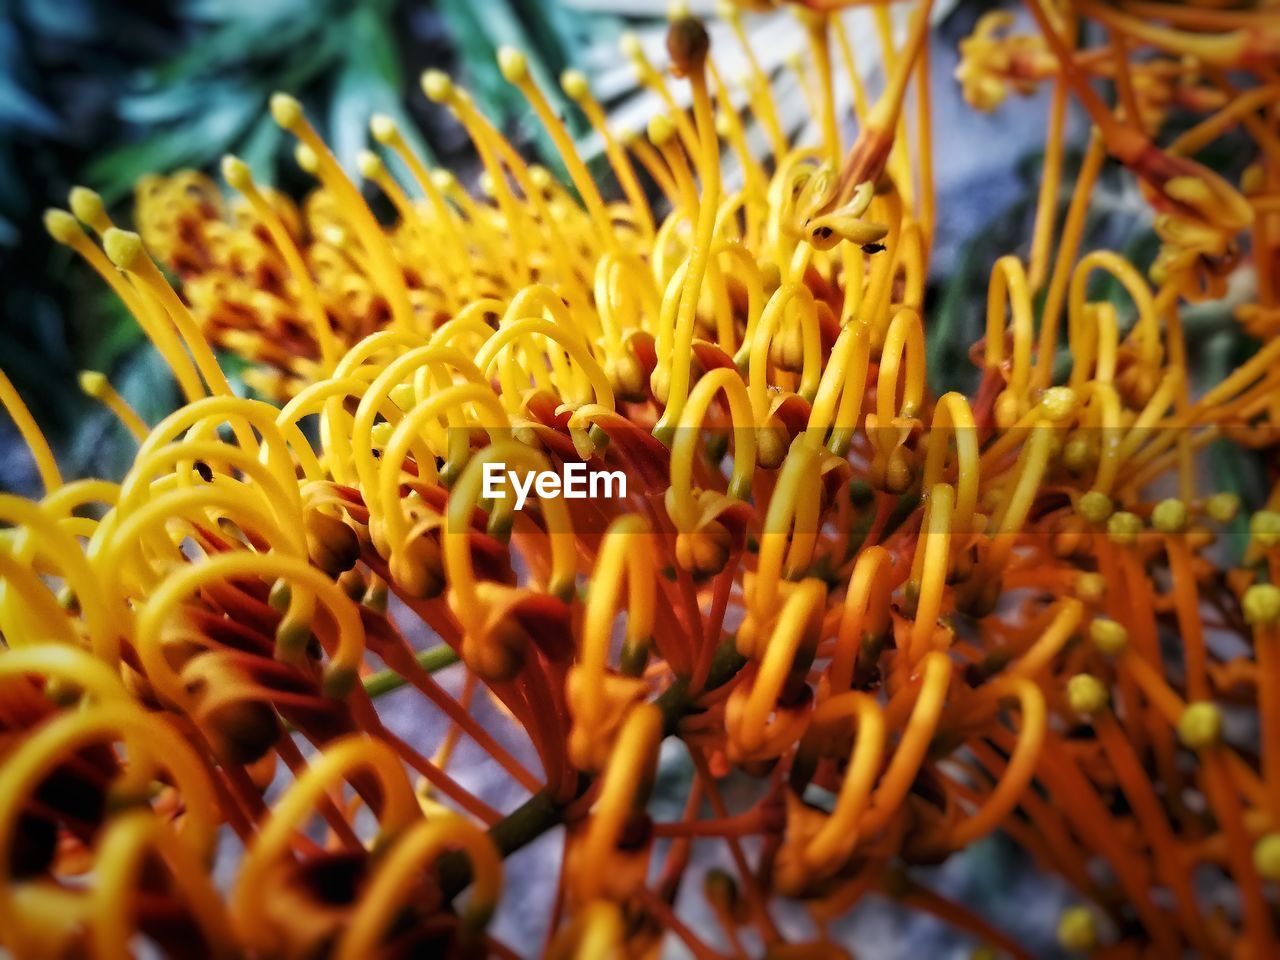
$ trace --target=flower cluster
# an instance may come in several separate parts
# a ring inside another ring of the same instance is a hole
[[[772,151],[758,156],[700,21],[675,14],[663,68],[629,40],[623,50],[667,107],[640,137],[616,135],[582,75],[566,73],[562,87],[596,128],[623,199],[608,201],[519,52],[504,48],[498,62],[559,149],[569,185],[527,162],[447,76],[428,72],[422,88],[466,129],[485,170],[480,197],[417,158],[390,119],[373,117],[372,136],[413,178],[399,183],[380,154],[363,155],[359,171],[398,214],[384,226],[289,95],[269,105],[318,187],[298,209],[229,157],[222,171],[237,200],[192,172],[139,184],[136,234],[115,226],[90,190],[46,217],[50,233],[102,274],[170,365],[187,403],[149,429],[98,374],[82,381],[139,437],[138,456],[123,481],[63,480],[43,436],[4,377],[0,396],[31,448],[47,490],[39,501],[0,495],[0,926],[0,941],[17,956],[128,956],[141,935],[171,954],[225,956],[516,955],[486,929],[503,895],[504,860],[542,834],[562,836],[563,863],[543,951],[552,957],[651,956],[670,937],[696,956],[843,956],[829,926],[870,893],[892,896],[1016,957],[1026,952],[985,918],[911,877],[998,829],[1079,895],[1057,932],[1064,946],[1116,956],[1274,956],[1280,858],[1280,486],[1249,520],[1248,546],[1235,564],[1220,537],[1242,507],[1233,495],[1206,491],[1197,467],[1215,440],[1275,452],[1280,386],[1274,337],[1222,380],[1193,391],[1179,309],[1247,268],[1259,281],[1240,322],[1274,333],[1280,157],[1264,15],[1141,3],[1032,4],[1042,34],[1014,41],[988,20],[965,46],[964,88],[980,107],[1042,80],[1054,80],[1043,198],[1030,255],[994,264],[976,394],[928,392],[924,293],[935,220],[927,61],[928,1],[913,6],[899,46],[887,5],[874,6],[888,71],[878,99],[865,96],[841,18],[804,10],[821,142],[792,144],[749,47],[746,100]],[[1118,253],[1080,250],[1090,196],[1107,153],[1132,169],[1156,209],[1164,248],[1150,281]],[[522,510],[481,495],[489,463],[525,473],[577,465],[626,473],[625,500],[542,499]],[[1066,102],[1074,93],[1097,124],[1051,261]],[[376,698],[406,685],[450,730],[432,757],[386,727]],[[469,738],[529,799],[497,810],[449,772],[458,738]],[[1258,158],[1239,190],[1189,157],[1237,124],[1253,135]],[[654,820],[649,802],[668,737],[693,767],[679,820]],[[856,85],[857,139],[844,143],[833,94],[836,57]],[[1209,112],[1164,149],[1154,103]],[[263,401],[235,396],[213,348],[240,354]],[[737,873],[691,869],[693,843],[727,844]],[[812,929],[786,938],[773,908],[780,897],[806,903]],[[1133,321],[1088,292],[1099,271],[1128,291]],[[1078,48],[1076,15],[1099,17],[1112,45]],[[683,887],[701,882],[709,923],[675,908]],[[215,851],[239,845],[229,884],[212,879]],[[504,730],[474,718],[475,697],[500,704]],[[455,696],[433,674],[458,661],[466,682]],[[1117,81],[1114,111],[1088,83],[1095,74]],[[1237,44],[1203,30],[1239,17]],[[722,151],[734,153],[742,182],[722,178]],[[723,13],[745,44],[739,11]]]

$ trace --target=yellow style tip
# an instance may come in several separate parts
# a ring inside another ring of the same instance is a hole
[[[112,227],[103,234],[103,246],[108,257],[114,265],[123,270],[131,270],[138,266],[146,253],[141,237],[135,232]]]
[[[1197,751],[1217,745],[1221,737],[1222,717],[1220,709],[1212,702],[1202,701],[1190,704],[1184,709],[1177,723],[1178,738],[1188,747]]]
[[[303,171],[315,175],[319,168],[319,157],[313,149],[304,143],[300,143],[296,146],[294,154],[296,163]]]
[[[370,120],[370,132],[375,141],[384,145],[391,145],[399,135],[398,127],[393,118],[384,114],[374,114]]]
[[[253,184],[252,174],[247,164],[238,157],[228,154],[221,160],[221,170],[224,180],[234,189],[242,192],[251,188]]]
[[[46,211],[44,215],[44,223],[47,231],[54,240],[61,244],[71,244],[78,235],[83,235],[83,231],[76,217],[64,210],[54,208]]]
[[[276,92],[270,99],[270,111],[276,123],[281,127],[287,130],[293,130],[303,118],[303,111],[301,103],[294,96],[281,92]]]
[[[561,76],[561,86],[566,95],[577,103],[586,99],[591,91],[587,77],[579,70],[570,69],[565,71]]]
[[[86,187],[76,185],[69,193],[69,203],[71,211],[79,221],[95,228],[107,220],[105,205],[100,194]]]
[[[94,399],[100,399],[105,396],[109,387],[109,382],[104,373],[91,370],[84,370],[79,373],[78,380],[80,388],[85,395]]]
[[[1071,677],[1067,684],[1066,693],[1068,704],[1074,713],[1086,716],[1097,713],[1105,708],[1109,700],[1109,694],[1106,686],[1093,675],[1082,673]]]
[[[528,64],[527,59],[521,51],[509,46],[502,46],[497,53],[497,61],[500,71],[507,82],[514,84],[520,84],[528,78]]]
[[[368,180],[374,180],[382,176],[385,171],[385,167],[380,157],[371,151],[363,150],[357,155],[357,167],[362,177]]]
[[[421,86],[426,96],[432,101],[438,103],[444,103],[450,100],[454,94],[455,90],[453,83],[449,76],[440,70],[428,70],[422,75]]]
[[[1088,951],[1097,946],[1096,922],[1090,910],[1085,907],[1072,907],[1062,911],[1057,930],[1057,938],[1060,945],[1067,950],[1076,951]]]
[[[1252,625],[1274,625],[1280,622],[1280,587],[1273,584],[1254,584],[1246,590],[1242,598],[1242,607],[1246,622]]]
[[[656,146],[661,146],[671,139],[675,132],[675,127],[672,121],[664,115],[659,114],[654,116],[648,121],[647,130],[648,139]]]

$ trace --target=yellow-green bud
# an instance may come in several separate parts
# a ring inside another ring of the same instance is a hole
[[[1094,524],[1102,524],[1112,515],[1113,507],[1111,499],[1105,494],[1100,491],[1092,490],[1082,495],[1078,502],[1077,509],[1085,519]]]
[[[1060,945],[1067,950],[1076,951],[1089,951],[1098,945],[1096,925],[1092,912],[1087,907],[1072,907],[1062,911],[1057,930],[1057,938]]]
[[[1222,718],[1221,712],[1215,704],[1207,701],[1202,701],[1190,704],[1185,708],[1177,724],[1177,732],[1182,742],[1191,749],[1200,750],[1214,746],[1220,741]]]
[[[1187,508],[1184,502],[1175,498],[1170,498],[1162,501],[1153,508],[1151,519],[1153,527],[1159,532],[1169,534],[1181,532],[1186,525],[1188,514]]]
[[[1098,602],[1105,596],[1107,587],[1106,578],[1095,572],[1082,572],[1077,575],[1075,582],[1075,594],[1082,600],[1089,602]]]
[[[1209,497],[1205,505],[1206,512],[1210,518],[1221,524],[1229,523],[1237,516],[1241,506],[1240,499],[1235,493],[1223,492]]]
[[[1099,618],[1093,621],[1090,626],[1090,637],[1096,648],[1103,653],[1112,656],[1117,656],[1123,652],[1127,645],[1127,630],[1123,625],[1113,619]]]
[[[1280,622],[1280,587],[1273,584],[1256,584],[1249,587],[1245,592],[1242,599],[1242,605],[1246,622],[1252,625],[1273,625]]]
[[[1261,510],[1254,514],[1250,521],[1250,532],[1255,543],[1265,549],[1269,549],[1280,546],[1280,512],[1269,510]]]
[[[1138,534],[1142,532],[1143,526],[1142,520],[1137,515],[1127,511],[1118,511],[1111,515],[1107,522],[1107,530],[1109,538],[1116,544],[1122,546],[1132,545],[1136,542]]]
[[[1082,673],[1071,677],[1067,684],[1066,693],[1068,704],[1073,712],[1083,715],[1090,715],[1105,709],[1109,700],[1109,693],[1105,685],[1094,676]]]
[[[1256,843],[1253,850],[1253,861],[1258,872],[1264,879],[1272,881],[1280,881],[1280,832],[1273,832],[1263,835]]]
[[[1075,393],[1071,388],[1058,386],[1047,389],[1042,396],[1040,402],[1041,409],[1046,417],[1055,422],[1060,422],[1067,419],[1075,411],[1077,397]]]

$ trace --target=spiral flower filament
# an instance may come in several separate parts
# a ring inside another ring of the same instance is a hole
[[[98,374],[83,383],[140,437],[137,459],[122,481],[64,480],[38,427],[3,376],[0,397],[31,448],[46,490],[39,500],[0,495],[0,730],[0,942],[17,956],[129,956],[141,935],[167,952],[224,956],[516,955],[488,927],[503,900],[504,861],[547,832],[562,843],[562,866],[541,952],[553,957],[648,956],[675,939],[695,956],[842,956],[832,924],[868,895],[889,895],[1015,957],[1027,952],[981,914],[930,889],[911,873],[1002,830],[1079,897],[1057,928],[1063,946],[1109,956],[1274,955],[1280,854],[1280,487],[1252,517],[1241,561],[1223,561],[1219,534],[1237,522],[1239,498],[1205,489],[1197,467],[1215,440],[1274,452],[1280,393],[1274,337],[1235,370],[1193,394],[1180,309],[1246,268],[1259,280],[1238,321],[1254,332],[1275,332],[1277,228],[1273,25],[1259,11],[1147,3],[1033,4],[1040,35],[1011,38],[989,19],[965,45],[961,80],[975,106],[1053,80],[1044,195],[1028,260],[1005,255],[992,270],[976,394],[928,391],[924,289],[936,219],[925,45],[931,4],[914,5],[899,45],[886,6],[875,6],[888,76],[878,99],[866,97],[839,17],[803,10],[821,143],[790,144],[758,66],[746,78],[748,105],[775,152],[755,155],[702,23],[676,11],[663,67],[628,40],[623,50],[666,105],[641,138],[612,132],[583,75],[565,74],[563,89],[598,129],[623,199],[606,199],[518,50],[503,49],[498,62],[559,149],[569,184],[526,162],[449,77],[428,72],[423,92],[458,118],[486,169],[481,196],[418,159],[392,121],[375,116],[360,172],[397,212],[384,226],[288,94],[269,105],[318,187],[298,208],[228,157],[222,171],[237,200],[193,172],[139,184],[136,233],[117,227],[87,189],[47,216],[48,231],[101,273],[169,363],[187,403],[149,430]],[[1112,251],[1080,249],[1088,198],[1108,153],[1141,181],[1165,246],[1150,278]],[[487,465],[526,475],[578,465],[625,474],[626,497],[585,502],[541,495],[523,509],[483,493]],[[1060,233],[1054,230],[1065,102],[1079,97],[1097,125]],[[377,697],[404,686],[449,729],[432,756],[387,727]],[[500,810],[463,783],[452,754],[465,737],[528,799]],[[1237,124],[1249,133],[1257,159],[1237,187],[1189,157]],[[665,741],[692,767],[679,819],[655,820],[650,803]],[[857,84],[858,135],[846,143],[834,108],[835,49]],[[234,396],[213,347],[243,356],[263,401]],[[1159,148],[1164,111],[1172,102],[1208,116]],[[1127,291],[1133,322],[1088,292],[1099,271]],[[725,844],[736,872],[694,869],[693,844]],[[784,896],[807,905],[810,929],[783,934],[775,906]],[[676,909],[682,888],[701,882],[710,926]],[[1078,47],[1079,18],[1097,16],[1111,45]],[[212,879],[215,852],[241,847],[229,885]],[[477,697],[500,706],[501,731],[472,715]],[[459,661],[466,683],[455,694],[432,674]],[[1117,80],[1114,111],[1087,82],[1097,75]],[[722,180],[724,151],[738,155],[741,186]],[[1200,871],[1230,893],[1207,897]]]

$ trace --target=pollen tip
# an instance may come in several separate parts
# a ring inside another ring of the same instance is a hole
[[[221,171],[224,179],[234,190],[243,191],[252,186],[252,175],[249,167],[244,161],[234,155],[228,154],[221,159]]]
[[[370,120],[370,131],[373,138],[379,143],[386,145],[391,144],[398,135],[398,128],[394,118],[384,114],[374,114]]]
[[[1238,515],[1241,505],[1240,499],[1236,494],[1228,492],[1223,492],[1212,495],[1206,502],[1205,510],[1209,517],[1218,523],[1223,524],[1231,522]]]
[[[1097,936],[1096,923],[1090,910],[1086,907],[1079,906],[1066,909],[1061,915],[1057,930],[1058,943],[1067,950],[1078,951],[1092,950],[1097,944]]]
[[[78,220],[91,226],[102,222],[106,216],[105,205],[99,193],[83,186],[75,186],[69,193],[69,204],[72,212]]]
[[[299,123],[303,116],[303,110],[300,101],[291,95],[281,92],[277,92],[271,96],[269,107],[275,122],[284,129],[291,129]]]
[[[1246,622],[1252,625],[1272,625],[1280,623],[1280,587],[1273,584],[1254,584],[1247,589],[1242,598],[1242,607]]]
[[[580,70],[568,69],[561,76],[561,86],[566,95],[576,102],[584,100],[590,94],[590,87],[587,77]]]
[[[1106,522],[1113,512],[1114,507],[1110,497],[1098,490],[1090,490],[1080,497],[1077,508],[1081,515],[1092,524],[1101,524]]]
[[[1068,704],[1075,714],[1087,715],[1097,713],[1106,707],[1109,697],[1108,690],[1102,682],[1090,674],[1082,673],[1074,676],[1068,681],[1066,692]]]
[[[111,262],[121,269],[129,270],[136,266],[145,254],[145,250],[141,237],[135,232],[112,227],[103,234],[103,245],[106,253]]]
[[[455,87],[449,76],[442,71],[436,70],[428,70],[422,75],[421,82],[422,88],[426,96],[432,101],[438,103],[445,103],[453,96]]]
[[[622,34],[619,43],[619,48],[623,55],[633,60],[639,60],[643,58],[643,47],[641,42],[637,35],[629,31]]]
[[[456,176],[450,171],[442,168],[438,168],[431,171],[430,176],[433,185],[439,190],[446,193],[454,189],[457,184]]]
[[[1280,832],[1273,832],[1264,835],[1257,841],[1253,849],[1253,860],[1256,868],[1262,877],[1271,881],[1280,881]]]
[[[736,4],[730,0],[717,0],[715,7],[716,16],[720,19],[728,21],[733,21],[740,15]]]
[[[368,180],[378,179],[385,171],[385,167],[380,157],[371,151],[361,150],[357,157],[357,167],[362,177]]]
[[[1188,705],[1183,711],[1177,723],[1177,730],[1179,737],[1185,745],[1192,749],[1199,750],[1213,746],[1221,739],[1222,713],[1216,705],[1207,701],[1200,701]]]
[[[1162,501],[1154,507],[1152,514],[1152,526],[1161,533],[1176,533],[1184,530],[1188,517],[1188,511],[1184,502],[1175,498],[1170,498]]]
[[[1104,654],[1111,656],[1116,656],[1123,652],[1127,644],[1128,636],[1126,628],[1117,621],[1105,618],[1097,618],[1090,625],[1090,638],[1097,649]]]
[[[67,211],[55,208],[51,208],[44,213],[44,223],[47,231],[54,240],[62,244],[70,244],[78,235],[84,233],[76,217]]]
[[[518,84],[526,80],[528,76],[528,64],[527,59],[521,51],[511,46],[501,46],[497,53],[497,60],[500,71],[508,83]]]
[[[295,160],[299,167],[304,171],[311,174],[315,174],[319,168],[319,158],[315,151],[309,146],[303,143],[299,143],[296,147],[294,152]]]
[[[105,395],[109,382],[105,374],[98,371],[84,370],[79,373],[78,379],[79,385],[83,393],[91,398],[98,399]]]
[[[674,123],[666,116],[662,114],[657,114],[648,120],[647,133],[650,140],[655,146],[660,146],[667,142],[675,133]]]

